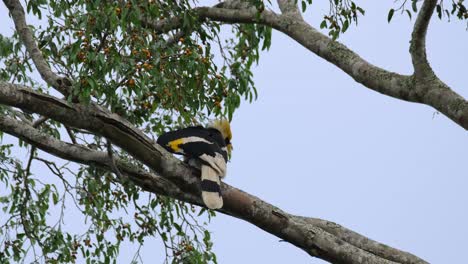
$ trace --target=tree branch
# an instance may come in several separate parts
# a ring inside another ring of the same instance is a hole
[[[333,64],[345,72],[357,82],[362,84],[366,87],[380,93],[399,99],[411,102],[422,103],[433,107],[468,131],[468,101],[451,89],[434,75],[426,80],[422,80],[416,75],[407,76],[385,70],[369,63],[347,47],[339,42],[331,39],[318,31],[303,20],[294,16],[276,14],[266,10],[259,14],[256,10],[248,9],[235,10],[219,8],[201,7],[196,10],[201,17],[228,23],[257,23],[270,26],[287,35],[315,54]],[[429,21],[426,17],[433,12],[433,0],[426,0],[420,15],[417,33],[424,29]]]
[[[42,115],[44,120],[51,118],[69,127],[86,130],[106,138],[157,173],[155,174],[133,167],[109,153],[91,150],[81,145],[66,143],[41,132],[29,124],[4,116],[0,116],[0,130],[22,139],[36,147],[61,158],[85,164],[99,166],[111,171],[119,171],[145,190],[195,204],[201,205],[199,172],[174,157],[126,120],[94,104],[85,105],[70,102],[37,92],[25,86],[0,82],[0,104],[11,106]],[[399,99],[431,105],[468,130],[468,102],[434,76],[431,80],[421,80],[417,76],[406,76],[384,70],[369,63],[341,43],[332,40],[309,25],[302,18],[294,0],[278,0],[282,15],[266,10],[259,12],[253,7],[242,8],[243,1],[232,1],[212,7],[201,7],[193,9],[200,19],[207,19],[228,23],[258,23],[272,27],[286,34],[314,53],[337,66],[358,82],[373,90]],[[221,212],[247,221],[303,249],[309,254],[334,263],[427,263],[413,255],[379,243],[329,221],[292,215],[258,198],[226,184],[222,185],[224,204]],[[37,46],[31,32],[26,24],[24,11],[18,0],[3,0],[13,17],[17,31],[41,76],[47,83],[67,95],[71,81],[52,72]],[[413,34],[412,55],[419,65],[428,64],[425,53],[425,35],[429,21],[434,9],[434,0],[426,0],[416,22]],[[170,18],[154,23],[146,21],[147,25],[153,27],[157,32],[166,33],[181,27],[181,18]]]
[[[145,18],[141,18],[142,25],[149,28],[153,29],[155,32],[160,34],[169,32],[169,31],[177,29],[181,27],[182,25],[182,19],[179,17],[171,17],[173,18],[168,18],[156,21],[152,21]]]
[[[400,75],[377,67],[362,59],[361,57],[339,42],[335,41],[319,32],[304,21],[295,17],[279,15],[267,10],[263,11],[260,15],[257,10],[249,9],[229,9],[213,7],[200,7],[196,8],[197,14],[201,17],[228,23],[258,23],[270,26],[286,34],[314,53],[332,63],[344,71],[352,77],[358,82],[378,92],[394,97],[409,101],[417,102],[417,98],[411,93],[412,80],[411,76]],[[282,7],[285,8],[291,4],[290,2],[285,0]]]
[[[48,118],[43,116],[42,116],[36,120],[32,123],[32,126],[35,128],[39,127],[39,126],[48,120]]]
[[[158,145],[127,121],[115,114],[110,113],[105,109],[93,104],[83,105],[76,103],[70,103],[64,100],[32,90],[25,86],[0,82],[0,104],[10,105],[19,108],[48,117],[62,123],[67,126],[86,130],[109,139],[112,143],[121,148],[150,167],[160,169],[159,172],[169,178],[173,177],[178,179],[179,175],[184,175],[183,180],[187,183],[188,187],[196,184],[190,168],[174,157]]]
[[[36,43],[34,39],[33,35],[31,31],[26,23],[25,14],[24,10],[21,4],[18,0],[3,0],[4,3],[9,10],[15,24],[16,30],[26,49],[30,55],[35,65],[43,80],[48,84],[56,89],[64,95],[67,96],[70,94],[70,89],[71,83],[69,79],[65,77],[61,77],[54,73],[48,65]]]
[[[345,241],[350,244],[361,248],[366,251],[384,258],[397,263],[424,263],[419,260],[414,256],[408,253],[403,253],[399,250],[389,247],[383,244],[365,237],[353,231],[335,223],[328,221],[316,218],[303,217],[303,220],[310,224],[319,227],[329,233]]]
[[[65,128],[69,137],[73,144],[77,144],[76,138],[73,132],[69,127],[65,126]]]
[[[423,76],[434,75],[432,70],[427,59],[426,52],[426,35],[429,23],[432,16],[438,0],[425,0],[422,6],[417,18],[413,29],[410,50],[411,57],[415,72],[415,76],[418,78]]]
[[[196,204],[203,204],[199,196],[182,192],[177,186],[168,180],[155,174],[147,172],[139,168],[135,167],[116,157],[113,157],[113,161],[110,160],[107,152],[96,151],[79,144],[72,144],[61,141],[36,129],[30,125],[5,116],[0,116],[0,130],[11,135],[21,139],[38,148],[44,151],[63,159],[72,161],[87,165],[97,166],[112,171],[113,166],[112,162],[115,162],[115,166],[119,169],[119,171],[127,176],[136,184],[146,190],[157,194],[164,195]]]
[[[199,172],[183,163],[167,152],[126,121],[115,115],[111,115],[101,111],[93,105],[87,106],[69,103],[60,99],[48,95],[44,95],[20,85],[8,84],[0,82],[0,104],[5,104],[43,115],[69,126],[85,129],[105,137],[159,174],[177,186],[180,192],[172,193],[167,189],[160,186],[159,192],[191,203],[200,204],[200,183]],[[345,229],[335,229],[331,232],[317,225],[310,219],[289,214],[258,198],[226,184],[222,185],[224,204],[221,212],[247,221],[301,248],[311,255],[336,263],[425,263],[424,261],[408,253],[401,251],[376,243],[369,245],[370,240],[356,233],[347,233]],[[94,152],[79,146],[62,142],[34,130],[26,125],[22,125],[22,130],[17,129],[19,121],[10,120],[6,117],[0,117],[0,130],[10,133],[55,155],[71,160],[84,163],[89,162],[101,165],[108,169],[112,169],[107,153],[101,152]],[[136,176],[129,177],[146,190],[152,191],[153,178],[148,177],[143,180]],[[118,162],[116,162],[121,170],[125,173],[129,171]],[[338,226],[333,223],[326,221],[326,226]],[[389,256],[390,249],[399,254]]]
[[[279,7],[283,15],[291,15],[296,17],[302,19],[302,16],[298,6],[298,1],[294,0],[277,0]]]

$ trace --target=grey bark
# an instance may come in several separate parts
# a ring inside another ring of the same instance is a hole
[[[175,158],[137,129],[120,117],[93,105],[82,105],[78,103],[70,103],[61,99],[39,93],[24,86],[0,82],[0,103],[43,115],[60,122],[67,126],[86,130],[105,137],[156,172],[159,176],[145,174],[141,176],[127,167],[120,161],[116,161],[117,167],[137,184],[146,190],[165,195],[188,202],[200,205],[199,172]],[[425,263],[424,261],[409,253],[378,243],[329,221],[292,215],[258,198],[226,184],[222,185],[224,204],[221,212],[244,220],[301,248],[311,255],[335,263]],[[43,150],[59,157],[87,164],[94,164],[111,170],[112,164],[107,153],[92,151],[81,146],[61,142],[37,131],[32,126],[3,116],[0,120],[0,130],[20,138]]]
[[[245,6],[245,1],[231,1],[212,7],[200,7],[193,10],[200,18],[229,23],[258,23],[270,26],[286,34],[314,53],[337,66],[358,82],[371,89],[387,95],[407,101],[423,103],[434,107],[464,128],[468,130],[468,103],[440,80],[432,71],[425,55],[425,35],[437,1],[425,0],[415,24],[410,52],[415,70],[414,74],[409,76],[387,71],[369,63],[344,45],[325,36],[304,21],[294,0],[278,0],[282,14],[266,10],[259,15],[255,8],[240,8]],[[25,86],[0,82],[0,104],[11,106],[42,115],[42,122],[49,118],[62,123],[68,127],[84,130],[105,137],[156,173],[151,173],[131,166],[116,157],[115,165],[120,172],[147,191],[168,196],[201,206],[199,183],[199,172],[173,157],[141,131],[126,120],[92,103],[88,105],[67,101],[37,92]],[[258,198],[226,184],[222,184],[224,207],[220,212],[242,219],[304,250],[310,255],[335,263],[426,263],[425,261],[409,253],[398,250],[369,239],[353,231],[329,221],[313,218],[292,215]],[[42,133],[26,121],[19,121],[9,117],[0,116],[0,130],[27,141],[34,146],[63,159],[98,166],[111,171],[114,164],[108,153],[92,150],[77,144],[66,143]],[[51,70],[38,48],[31,31],[27,27],[23,9],[17,0],[4,0],[5,5],[9,8],[19,34],[36,67],[45,81],[64,94],[68,94],[71,81],[60,77]],[[145,25],[153,28],[158,32],[167,32],[180,28],[181,19],[169,18],[160,22],[145,21]]]
[[[342,70],[357,82],[370,89],[389,96],[406,101],[425,104],[434,108],[468,131],[468,101],[454,91],[434,74],[426,58],[425,43],[426,32],[437,2],[436,0],[425,0],[418,15],[413,31],[410,49],[414,70],[413,75],[403,75],[383,69],[368,62],[343,44],[328,37],[320,32],[303,20],[294,0],[277,0],[282,13],[278,14],[272,11],[264,10],[260,14],[253,8],[235,9],[223,7],[233,5],[218,5],[214,7],[198,7],[193,10],[200,18],[227,23],[256,23],[269,26],[287,35],[315,54],[333,64]],[[166,28],[174,29],[180,27],[181,21],[176,19],[165,19],[164,27],[154,26],[155,30]]]
[[[418,15],[412,36],[410,54],[413,60],[414,74],[410,75],[403,75],[385,70],[368,62],[343,44],[328,37],[317,30],[305,21],[297,10],[292,9],[293,0],[278,0],[279,4],[283,14],[279,14],[266,10],[259,15],[254,9],[228,9],[212,7],[197,8],[200,17],[227,23],[257,23],[269,26],[287,35],[315,54],[333,64],[342,70],[356,81],[366,87],[382,94],[406,101],[425,104],[434,108],[465,129],[468,129],[468,101],[454,91],[434,74],[427,60],[425,52],[425,38],[427,29],[437,1],[433,0],[425,0]]]
[[[19,1],[15,0],[3,0],[4,4],[9,10],[14,22],[16,30],[18,33],[27,51],[31,57],[36,68],[40,74],[43,80],[49,85],[53,87],[64,95],[68,96],[70,94],[70,90],[71,82],[68,78],[59,76],[52,71],[43,56],[35,41],[31,31],[26,23],[25,14],[24,10]]]

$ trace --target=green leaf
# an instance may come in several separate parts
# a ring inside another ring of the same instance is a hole
[[[320,25],[321,30],[322,29],[327,27],[327,24],[325,20],[323,20]]]
[[[307,7],[307,6],[306,2],[303,1],[301,2],[302,6],[302,12],[305,12]]]
[[[342,31],[343,33],[348,29],[349,25],[349,24],[348,20],[345,20],[343,24]]]
[[[436,9],[439,19],[443,18],[442,17],[442,10],[440,5],[439,3],[436,7]]]
[[[409,10],[405,10],[410,20],[412,19],[412,15],[410,11]]]
[[[394,9],[390,9],[388,15],[387,19],[388,21],[389,22],[390,22],[394,14],[395,9],[394,11]]]
[[[365,10],[358,6],[358,7],[355,8],[363,15],[365,15]]]
[[[413,12],[417,12],[418,11],[417,6],[417,0],[412,0],[412,8]]]
[[[55,192],[52,193],[53,201],[54,205],[56,205],[58,203],[59,199],[58,194]]]

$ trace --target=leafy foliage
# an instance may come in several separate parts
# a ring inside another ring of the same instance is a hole
[[[109,172],[91,166],[80,168],[78,174],[65,176],[66,166],[58,166],[53,162],[37,157],[35,159],[45,164],[61,182],[60,187],[53,181],[45,183],[43,178],[39,179],[30,174],[29,167],[23,168],[21,162],[2,156],[2,164],[9,164],[8,168],[2,167],[1,181],[10,189],[9,194],[0,197],[3,212],[11,216],[2,224],[1,233],[3,239],[0,249],[0,263],[7,263],[11,260],[18,261],[24,260],[31,248],[35,251],[32,256],[35,261],[43,259],[48,263],[65,263],[74,262],[80,255],[90,263],[114,263],[122,241],[142,243],[148,237],[159,235],[165,245],[168,258],[173,257],[174,261],[183,254],[197,255],[201,264],[216,259],[210,251],[209,233],[189,215],[195,213],[195,207],[173,201],[165,197],[141,195],[141,190],[128,182],[121,185]],[[82,234],[73,234],[64,222],[70,221],[66,214],[68,207],[73,207],[84,215],[84,229]],[[126,217],[125,211],[133,207],[133,217]],[[54,222],[50,214],[57,211],[58,217]],[[12,145],[2,146],[2,150],[10,149]],[[40,253],[35,250],[35,246],[39,246]],[[202,242],[197,238],[202,235]],[[12,177],[8,177],[8,171]],[[74,183],[69,181],[75,179]]]
[[[153,1],[144,2],[136,1],[117,2],[111,1],[44,1],[42,5],[30,0],[28,9],[39,15],[45,4],[51,9],[46,29],[38,29],[38,36],[41,49],[48,59],[63,73],[73,80],[77,80],[74,91],[81,101],[92,100],[109,107],[138,125],[148,122],[152,125],[153,132],[160,132],[175,119],[178,125],[193,124],[212,114],[230,116],[239,105],[241,97],[251,97],[255,90],[251,77],[250,65],[233,65],[235,58],[242,56],[236,52],[226,59],[222,68],[213,61],[215,51],[213,47],[219,33],[219,24],[211,22],[200,23],[188,1],[171,1],[167,2]],[[182,20],[180,29],[169,32],[154,28],[152,24],[165,22],[177,16]],[[233,79],[238,81],[239,77],[242,82],[246,82],[249,86],[240,88],[237,83],[231,84]],[[253,28],[245,32],[261,38],[269,35],[256,35]],[[258,48],[257,44],[251,47],[253,53]],[[246,72],[244,76],[239,76],[238,72]]]
[[[39,0],[27,2],[28,18],[34,16],[41,21],[30,27],[43,54],[55,71],[73,81],[73,93],[68,99],[96,103],[124,117],[150,135],[156,135],[173,127],[202,123],[212,116],[231,118],[243,99],[252,102],[257,96],[251,69],[259,60],[261,51],[270,48],[271,28],[254,24],[233,24],[229,34],[221,34],[222,24],[199,19],[192,0],[164,1],[105,1],[76,0],[72,1]],[[116,263],[116,259],[123,242],[142,244],[151,237],[157,237],[164,246],[167,263],[199,263],[216,262],[210,234],[198,220],[201,215],[210,219],[214,213],[165,197],[146,194],[138,187],[115,174],[94,166],[79,166],[54,160],[21,140],[14,145],[7,139],[0,146],[0,204],[2,211],[0,222],[0,263],[19,262],[75,263],[84,259],[88,263]],[[47,86],[34,78],[32,63],[17,35],[0,37],[0,79],[13,83],[25,84],[45,93],[52,93]],[[330,0],[329,12],[320,25],[335,40],[364,14],[364,10],[350,0]],[[107,151],[108,146],[103,138],[81,130],[65,127],[57,121],[46,120],[36,125],[41,131],[58,139],[68,137],[74,142],[96,150]],[[436,10],[439,17],[452,16],[462,19],[468,19],[467,11],[462,1],[452,1],[451,10],[445,9],[443,0],[439,2]],[[1,106],[0,114],[7,115],[32,125],[40,118],[36,115]],[[73,217],[67,214],[71,209],[78,211],[84,224],[79,231],[71,230],[67,224]],[[146,169],[143,165],[121,150],[110,147],[112,151],[131,166]],[[410,17],[418,8],[416,0],[411,0],[412,11],[406,9],[407,0],[399,8],[390,10],[387,19],[391,20],[396,11],[406,12]],[[261,13],[265,8],[264,1],[248,0]],[[312,0],[300,0],[303,13],[312,4]],[[28,151],[27,160],[19,159],[21,151]],[[48,170],[51,177],[35,172]],[[139,255],[138,250],[133,261],[137,262]]]
[[[151,135],[156,135],[169,128],[201,123],[214,116],[231,118],[243,99],[251,101],[258,97],[252,78],[251,67],[258,62],[260,50],[269,48],[272,30],[260,25],[237,25],[232,27],[232,33],[221,41],[219,23],[199,20],[192,6],[193,2],[185,0],[175,1],[54,1],[27,1],[28,20],[34,15],[40,22],[30,26],[45,58],[56,72],[73,80],[73,93],[69,99],[96,103],[122,116]],[[0,263],[31,261],[54,263],[74,263],[85,259],[87,263],[114,263],[123,242],[143,244],[150,237],[158,237],[165,249],[166,262],[179,263],[199,263],[216,262],[210,235],[203,224],[198,223],[198,216],[211,218],[213,213],[166,197],[147,194],[130,182],[98,167],[61,163],[48,157],[21,140],[12,153],[20,153],[20,148],[30,151],[26,161],[10,158],[12,145],[1,146],[0,189],[0,201],[4,214],[10,217],[0,219],[1,230]],[[32,63],[17,35],[0,36],[0,63],[4,65],[0,70],[0,78],[11,83],[26,84],[45,93],[52,93],[46,85],[33,79]],[[66,134],[74,141],[96,150],[107,151],[105,140],[88,132],[65,127],[58,122],[47,120],[38,126],[41,131],[60,139]],[[2,107],[2,112],[32,125],[39,116]],[[79,211],[84,224],[79,231],[69,229],[66,223],[72,220],[67,214],[71,210]],[[117,155],[133,166],[144,167],[121,150],[114,149]],[[48,177],[35,173],[38,167],[48,171],[55,177]],[[133,260],[137,263],[139,251]]]
[[[3,65],[0,68],[0,80],[35,85],[35,82],[31,78],[29,74],[32,72],[31,63],[27,58],[24,48],[21,43],[17,39],[16,33],[12,38],[10,38],[0,35],[0,59],[1,57],[0,65]]]

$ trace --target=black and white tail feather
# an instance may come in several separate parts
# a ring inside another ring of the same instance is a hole
[[[222,208],[223,204],[222,193],[221,195],[220,177],[217,171],[210,166],[202,165],[201,170],[201,181],[202,197],[203,201],[208,208],[213,209],[218,209]]]
[[[223,161],[219,160],[215,163],[210,157],[210,163],[206,162],[206,156],[203,160],[201,157],[196,159],[192,158],[184,160],[191,166],[198,168],[201,172],[201,191],[202,199],[204,203],[208,208],[213,209],[217,209],[222,208],[223,204],[221,189],[221,180],[226,174],[226,168],[224,159],[221,155],[222,160]],[[221,170],[224,168],[224,171]]]
[[[223,201],[221,191],[220,181],[226,174],[226,164],[232,148],[230,140],[232,136],[228,120],[217,120],[212,123],[206,128],[200,126],[194,127],[190,127],[165,133],[158,138],[157,142],[170,152],[184,155],[188,160],[190,165],[200,168],[201,172],[201,182],[202,198],[206,206],[211,209],[218,209],[223,207]]]

